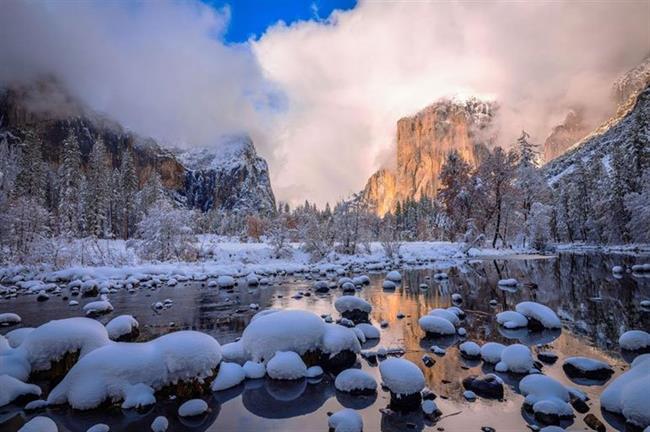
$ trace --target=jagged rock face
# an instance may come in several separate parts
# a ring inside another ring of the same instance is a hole
[[[381,169],[372,175],[367,182],[364,191],[364,195],[367,200],[373,204],[375,212],[382,216],[392,210],[396,201],[397,191],[396,176],[394,172],[386,169]]]
[[[236,210],[248,212],[259,212],[268,214],[275,211],[275,201],[270,182],[268,167],[266,161],[257,155],[253,142],[248,136],[241,137],[230,137],[224,141],[215,150],[201,149],[179,154],[179,159],[188,170],[186,174],[185,193],[189,205],[205,210],[215,207],[227,210]]]
[[[546,139],[543,146],[544,161],[547,162],[561,155],[568,149],[587,135],[591,130],[585,122],[583,110],[578,109],[569,111],[562,123],[554,128],[550,134]]]
[[[378,214],[382,216],[388,211],[392,210],[398,201],[409,199],[417,200],[423,197],[434,197],[439,189],[439,175],[447,154],[453,150],[457,150],[464,159],[474,166],[478,161],[483,147],[494,139],[492,128],[496,104],[475,99],[470,99],[466,101],[442,100],[426,108],[413,116],[400,119],[397,124],[397,167],[394,172],[385,170],[375,173],[368,182],[364,190],[364,194],[370,203],[374,205]]]
[[[616,104],[621,105],[625,104],[631,96],[636,95],[650,84],[650,55],[642,63],[630,70],[618,79],[613,86],[613,91]]]
[[[221,154],[220,160],[228,159],[229,165],[211,169],[196,169],[186,166],[175,153],[162,147],[153,139],[141,137],[124,129],[118,124],[91,111],[77,103],[54,82],[41,82],[28,86],[0,90],[0,131],[5,131],[16,138],[17,142],[22,141],[27,131],[33,131],[41,142],[43,158],[54,167],[58,166],[63,147],[62,143],[71,131],[75,133],[79,142],[84,169],[95,140],[99,137],[103,139],[114,169],[119,167],[123,156],[128,149],[132,150],[140,187],[144,184],[155,170],[160,175],[163,186],[173,192],[191,208],[199,208],[205,211],[216,205],[218,209],[268,213],[274,211],[275,203],[266,162],[256,154],[252,141],[247,137],[241,152],[228,152],[218,147],[213,151],[212,160]]]
[[[650,85],[637,94],[632,94],[626,103],[621,106],[616,114],[593,132],[566,152],[544,166],[543,171],[548,182],[552,185],[559,181],[564,176],[571,175],[579,158],[585,164],[602,163],[607,173],[608,163],[615,148],[620,146],[625,147],[631,142],[630,138],[642,130],[642,125],[650,116]]]

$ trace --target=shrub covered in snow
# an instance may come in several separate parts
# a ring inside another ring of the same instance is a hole
[[[51,392],[48,398],[49,404],[63,404],[67,402],[75,409],[88,409],[96,407],[107,399],[114,401],[123,400],[122,407],[127,408],[148,405],[155,402],[154,392],[164,387],[192,381],[202,382],[213,375],[222,358],[220,345],[216,340],[207,334],[191,331],[180,331],[165,335],[146,343],[119,343],[106,345],[93,351],[77,362],[67,375]]]
[[[601,395],[600,402],[603,409],[624,416],[627,422],[631,423],[641,428],[647,428],[650,424],[650,411],[648,408],[648,401],[647,392],[650,387],[650,354],[642,354],[632,362],[631,369],[622,374],[608,385]]]

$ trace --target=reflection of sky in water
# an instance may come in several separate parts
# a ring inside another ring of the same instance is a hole
[[[519,378],[503,375],[508,387],[504,402],[481,399],[473,403],[463,400],[461,380],[468,375],[493,372],[492,366],[462,359],[456,347],[459,338],[426,339],[416,320],[432,308],[451,306],[450,295],[458,291],[464,298],[462,306],[468,316],[461,324],[468,330],[468,340],[540,345],[539,350],[553,350],[561,356],[554,366],[545,365],[543,372],[567,384],[579,387],[591,397],[591,412],[603,419],[597,402],[603,386],[572,383],[560,368],[564,357],[580,355],[602,359],[613,365],[618,375],[626,363],[616,351],[615,343],[621,331],[630,328],[650,328],[650,313],[642,311],[639,306],[641,300],[650,298],[650,279],[625,274],[618,280],[608,269],[625,261],[622,257],[603,259],[597,256],[565,256],[555,259],[540,260],[476,261],[446,270],[450,280],[434,281],[431,270],[405,271],[403,284],[393,292],[381,290],[381,275],[371,275],[372,284],[356,294],[373,304],[371,319],[375,325],[385,319],[390,325],[381,330],[381,340],[376,347],[404,347],[405,357],[422,367],[429,387],[439,396],[436,402],[444,415],[435,426],[452,431],[479,430],[481,426],[493,426],[499,431],[522,431],[528,416],[521,412],[522,397],[515,392]],[[404,431],[408,422],[418,430],[432,425],[419,414],[397,415],[382,410],[388,405],[389,395],[380,389],[375,397],[354,397],[336,392],[330,377],[319,380],[282,383],[266,380],[255,380],[207,398],[212,410],[205,418],[180,422],[176,415],[177,401],[165,401],[145,412],[115,410],[109,414],[93,412],[72,413],[67,408],[49,412],[64,431],[84,431],[93,424],[104,421],[119,431],[145,431],[157,415],[167,415],[171,423],[170,430],[248,431],[259,430],[284,431],[327,430],[327,413],[345,407],[358,408],[364,419],[364,430]],[[209,289],[196,282],[175,288],[164,287],[154,291],[142,290],[132,294],[121,292],[111,295],[116,314],[131,313],[140,320],[144,337],[165,333],[171,327],[200,329],[215,336],[224,344],[240,335],[252,315],[247,304],[258,303],[261,307],[301,308],[338,317],[332,305],[341,292],[335,289],[328,295],[312,295],[298,300],[291,297],[298,291],[307,291],[312,283],[297,276],[284,279],[280,285],[251,289],[242,285],[231,292]],[[539,301],[560,312],[562,318],[571,318],[570,330],[531,333],[527,329],[505,330],[495,325],[494,315],[503,310],[513,309],[517,302],[527,299]],[[51,319],[80,315],[80,308],[69,308],[66,302],[56,298],[40,304],[30,296],[0,303],[1,307],[21,314],[25,326],[36,325]],[[437,363],[431,368],[425,368],[420,359],[433,344],[448,348],[445,356],[430,355]],[[498,279],[515,277],[524,284],[516,290],[498,289]],[[175,305],[157,314],[148,306],[171,297]],[[361,360],[361,367],[380,381],[378,369]],[[5,430],[16,430],[23,420],[16,419],[0,425]],[[5,407],[0,413],[0,420],[23,413]],[[578,414],[574,427],[583,428],[582,415]],[[498,306],[490,307],[489,300],[496,300]],[[427,284],[428,290],[420,289],[420,284]],[[101,319],[107,323],[110,315]],[[401,311],[403,319],[396,318]]]

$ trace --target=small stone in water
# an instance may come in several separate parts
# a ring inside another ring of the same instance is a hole
[[[442,356],[443,356],[446,354],[446,350],[436,345],[434,345],[430,347],[430,351],[437,355]]]
[[[465,398],[467,400],[471,402],[475,401],[476,399],[476,394],[473,392],[468,390],[463,393],[463,395]]]
[[[594,414],[590,413],[591,414],[586,415],[584,419],[585,423],[592,429],[598,432],[606,432],[606,428],[605,426]]]
[[[399,319],[402,319],[406,316],[403,313],[399,312],[398,312],[396,317]]]
[[[496,430],[494,428],[486,426],[483,426],[481,429],[482,432],[496,432]]]
[[[462,327],[461,327],[457,330],[457,334],[462,337],[466,336],[467,335],[467,331]]]
[[[389,323],[385,320],[382,320],[380,323],[380,327],[384,328],[388,327]]]
[[[436,363],[434,359],[433,359],[428,355],[424,354],[422,358],[423,363],[428,367],[432,367]]]

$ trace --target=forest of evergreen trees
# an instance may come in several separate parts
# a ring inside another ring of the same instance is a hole
[[[5,138],[0,143],[0,257],[3,262],[41,262],[50,260],[59,253],[62,242],[80,238],[101,239],[141,239],[140,254],[153,259],[196,259],[193,245],[196,234],[208,233],[238,237],[243,241],[264,239],[272,243],[277,254],[282,255],[289,242],[301,242],[316,260],[333,251],[350,254],[368,251],[370,241],[380,241],[389,254],[398,253],[400,242],[422,240],[462,241],[469,246],[519,247],[543,250],[551,243],[581,242],[615,244],[650,241],[650,152],[646,132],[634,134],[624,146],[616,147],[610,155],[584,163],[579,159],[571,173],[554,182],[547,181],[540,166],[537,148],[524,131],[511,151],[497,147],[485,151],[476,167],[471,167],[456,151],[448,154],[440,176],[441,187],[436,198],[425,197],[398,202],[394,211],[380,219],[360,193],[323,210],[308,202],[291,209],[287,203],[279,203],[277,211],[271,218],[253,214],[228,213],[215,208],[205,212],[187,209],[179,198],[163,188],[156,172],[140,188],[132,155],[126,151],[117,167],[113,167],[101,138],[96,141],[85,165],[74,133],[65,138],[60,162],[56,168],[44,161],[41,146],[35,136],[28,133],[20,145],[10,145]]]

